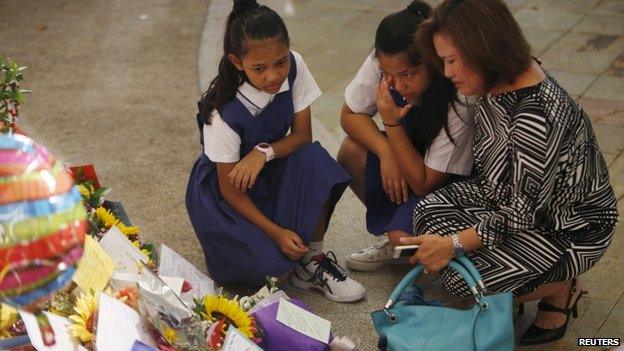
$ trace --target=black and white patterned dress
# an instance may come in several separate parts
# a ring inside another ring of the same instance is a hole
[[[474,130],[475,178],[452,184],[432,193],[416,206],[414,213],[414,234],[432,233],[446,235],[474,226],[483,244],[482,249],[467,253],[482,274],[489,291],[512,291],[516,297],[528,294],[543,283],[568,280],[585,272],[599,260],[609,245],[618,217],[615,198],[610,184],[607,167],[598,147],[588,116],[551,77],[547,76],[545,80],[534,86],[498,95],[487,95],[477,104]],[[467,294],[465,286],[452,271],[445,269],[438,275],[450,290],[461,295]]]

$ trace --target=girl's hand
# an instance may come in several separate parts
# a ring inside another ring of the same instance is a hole
[[[408,260],[413,264],[420,263],[426,267],[426,272],[430,274],[435,274],[448,265],[454,256],[452,244],[452,240],[450,236],[442,236],[430,234],[427,234],[414,237],[404,237],[399,240],[402,245],[408,245],[417,244],[419,247],[415,254]]]
[[[412,106],[408,104],[403,107],[398,107],[395,102],[390,92],[390,88],[392,81],[392,77],[383,75],[378,87],[377,96],[377,109],[384,123],[391,124],[398,124],[403,117],[405,117]]]
[[[380,157],[380,171],[382,183],[382,186],[385,192],[389,197],[391,201],[397,204],[400,204],[407,201],[408,197],[409,187],[403,176],[401,174],[397,163],[391,153]]]
[[[275,235],[274,240],[276,244],[284,254],[294,261],[297,261],[307,253],[311,250],[306,246],[304,244],[300,237],[294,232],[285,228],[281,228],[281,230]]]
[[[232,186],[239,191],[244,193],[248,189],[253,186],[259,173],[266,163],[266,158],[264,154],[257,150],[253,150],[237,163],[228,175],[229,181]]]

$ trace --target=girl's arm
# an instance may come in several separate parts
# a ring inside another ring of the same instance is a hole
[[[423,157],[412,144],[403,127],[400,125],[395,127],[388,127],[386,131],[391,148],[394,154],[401,172],[405,175],[405,179],[409,185],[410,189],[417,195],[421,197],[425,196],[445,183],[450,178],[449,174],[437,171],[426,166]]]
[[[411,107],[410,105],[401,108],[396,105],[390,93],[391,78],[383,76],[379,86],[377,103],[379,112],[386,126],[386,131],[391,149],[397,161],[399,168],[410,188],[416,195],[423,197],[446,182],[450,176],[448,174],[437,171],[430,168],[425,165],[423,156],[414,147],[400,122],[401,118],[405,116]]]
[[[345,104],[343,104],[341,112],[341,125],[345,132],[356,142],[377,155],[380,159],[390,154],[391,154],[391,148],[387,140],[379,130],[377,126],[369,115],[354,112]]]
[[[296,113],[295,112],[293,124],[291,128],[291,133],[279,140],[271,144],[276,158],[286,157],[300,147],[312,141],[311,114],[310,106],[301,111]]]
[[[264,215],[244,192],[240,192],[231,185],[228,175],[237,163],[217,163],[218,181],[220,192],[227,203],[243,217],[258,227],[275,242],[278,247],[289,257],[294,260],[298,260],[309,251],[299,236],[295,233],[279,226]]]
[[[341,112],[341,126],[350,137],[359,144],[377,155],[380,160],[380,170],[383,189],[392,201],[399,204],[406,201],[408,197],[408,186],[401,171],[398,166],[394,155],[386,137],[380,132],[372,118],[368,115],[354,112],[344,103]]]
[[[311,142],[312,137],[311,128],[311,118],[310,107],[307,108],[295,114],[293,124],[291,128],[291,133],[278,141],[271,144],[276,158],[286,157],[303,145]],[[243,193],[254,185],[256,178],[264,166],[266,159],[265,155],[259,151],[254,149],[249,152],[245,157],[231,167],[227,174],[229,184],[236,190]]]

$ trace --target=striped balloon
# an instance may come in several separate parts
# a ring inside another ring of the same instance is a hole
[[[19,307],[34,307],[55,292],[67,286],[70,282],[79,260],[82,256],[86,229],[86,211],[82,203],[80,194],[65,166],[49,154],[47,150],[24,135],[10,135],[0,134],[0,301]]]

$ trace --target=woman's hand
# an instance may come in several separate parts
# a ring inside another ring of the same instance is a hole
[[[247,189],[252,188],[258,175],[266,163],[266,156],[261,152],[255,149],[250,152],[241,160],[237,163],[228,175],[229,181],[232,186],[239,191],[244,193]]]
[[[300,237],[294,232],[285,228],[281,228],[281,230],[275,235],[273,240],[283,253],[295,262],[308,253],[310,249],[306,246],[304,244]]]
[[[403,107],[398,107],[395,102],[390,92],[390,88],[392,81],[392,77],[383,75],[378,87],[377,98],[377,109],[384,123],[392,125],[399,124],[401,119],[406,116],[406,115],[412,106],[408,104]]]
[[[389,197],[391,201],[397,204],[400,204],[407,201],[408,197],[409,186],[400,172],[398,165],[391,152],[386,155],[380,156],[380,171],[382,183],[382,186],[385,192]]]
[[[452,242],[452,238],[449,236],[442,236],[429,234],[426,234],[414,237],[408,237],[400,238],[401,245],[419,245],[419,247],[415,254],[408,260],[413,264],[419,263],[425,266],[426,273],[435,274],[448,265],[454,256]]]

